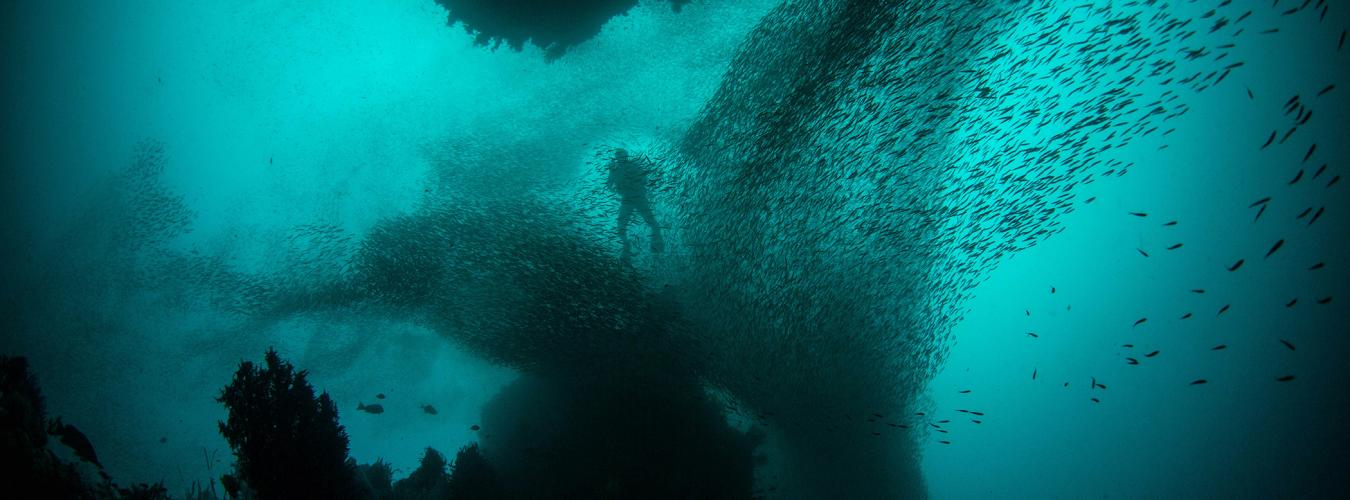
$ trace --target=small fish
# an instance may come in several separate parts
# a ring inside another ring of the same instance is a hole
[[[1241,267],[1245,260],[1243,259],[1239,259],[1231,266],[1226,269],[1231,272],[1235,271]]]
[[[1318,209],[1313,215],[1309,221],[1307,225],[1309,226],[1318,220],[1325,210],[1325,206],[1323,206],[1318,208]]]
[[[982,424],[982,420],[972,419],[971,422],[977,424]]]
[[[1324,267],[1324,263],[1322,262],[1317,262],[1308,268],[1309,271],[1316,270],[1320,269]]]
[[[1256,201],[1249,205],[1249,208],[1253,208],[1259,206],[1257,205],[1262,205],[1266,204],[1271,201],[1272,197],[1265,197],[1261,199]]]
[[[1220,344],[1215,346],[1210,350],[1216,350],[1214,351],[1226,349],[1224,348],[1228,347],[1224,344]]]
[[[1132,348],[1135,346],[1132,344],[1123,344],[1122,347],[1125,348]]]
[[[1183,314],[1179,319],[1183,320],[1191,318],[1194,315],[1188,311],[1187,313]]]
[[[1127,357],[1126,360],[1129,365],[1138,365],[1139,361],[1134,358],[1131,358]]]
[[[1159,350],[1155,350],[1145,355],[1146,358],[1150,358],[1154,357],[1160,353],[1160,351]]]
[[[1271,132],[1271,134],[1267,141],[1259,148],[1263,150],[1272,144],[1278,134],[1277,130]]]
[[[1096,398],[1097,397],[1094,397],[1090,398],[1092,402],[1096,403],[1100,403],[1100,399]]]
[[[1315,179],[1321,175],[1326,170],[1328,166],[1327,164],[1322,164],[1315,172],[1312,178]]]
[[[1226,304],[1221,307],[1216,315],[1221,315],[1228,311],[1231,305],[1230,304]]]
[[[1317,146],[1316,142],[1310,146],[1310,147],[1306,154],[1301,163],[1306,163],[1308,160],[1315,153]]]
[[[1030,379],[1035,380],[1037,376],[1037,369],[1033,369],[1033,372]]]
[[[1320,97],[1330,92],[1335,89],[1335,85],[1331,84],[1326,87],[1317,93],[1317,96]]]
[[[1288,185],[1292,185],[1298,182],[1302,178],[1304,174],[1304,170],[1300,169],[1294,178],[1288,182]]]
[[[1337,175],[1331,179],[1327,184],[1326,187],[1329,188],[1336,184],[1339,180],[1341,176]]]
[[[963,394],[967,394],[972,392],[972,391],[968,389],[966,390],[962,390],[958,391],[958,393]]]
[[[1129,214],[1138,217],[1147,217],[1149,213],[1143,212],[1129,212]]]
[[[1291,381],[1295,379],[1295,375],[1285,375],[1277,378],[1275,379],[1279,382],[1286,382]]]
[[[1331,303],[1332,297],[1328,296],[1315,301],[1319,304],[1323,305]]]
[[[1285,306],[1286,308],[1290,308],[1292,307],[1297,303],[1298,299],[1294,298],[1289,301]]]
[[[950,441],[944,440],[939,440],[938,442],[945,445],[950,445],[951,443]]]
[[[1172,221],[1170,221],[1163,224],[1163,226],[1174,226],[1178,224],[1178,221],[1174,220]]]
[[[1296,350],[1294,345],[1288,341],[1283,339],[1279,339],[1280,342],[1290,350],[1292,351]]]
[[[373,414],[380,414],[384,412],[384,408],[379,404],[365,405],[362,403],[358,403],[358,411],[362,411]]]
[[[50,435],[58,436],[61,443],[69,448],[81,459],[102,468],[91,442],[85,434],[72,425],[63,423],[59,416],[54,421],[49,423],[47,431]]]
[[[1247,92],[1247,93],[1249,96],[1249,100],[1254,100],[1254,95],[1253,91],[1249,88],[1246,88]]]
[[[1206,384],[1208,380],[1202,379],[1198,379],[1193,381],[1188,385],[1199,385]]]
[[[1202,289],[1193,289],[1191,290],[1193,293],[1200,294],[1204,294],[1206,290]]]
[[[1264,258],[1268,258],[1282,247],[1285,241],[1284,239],[1281,239],[1276,242],[1273,245],[1266,254]]]
[[[949,419],[946,419],[938,421],[939,424],[945,424],[950,422],[950,420]]]
[[[983,416],[986,415],[982,412],[976,411],[971,411],[968,413],[979,416]]]
[[[1027,335],[1033,338],[1037,338],[1039,337],[1036,333],[1032,332],[1026,332],[1026,336]]]
[[[1056,288],[1053,286],[1050,287],[1050,292],[1051,294],[1055,294],[1056,292]]]
[[[386,398],[385,394],[381,393],[379,393],[374,397],[377,399],[381,400],[386,399]]]
[[[1139,253],[1144,257],[1146,258],[1149,257],[1149,254],[1145,251],[1142,249],[1137,248],[1138,253]]]
[[[1094,197],[1090,197],[1085,200],[1085,204],[1089,204],[1095,201],[1096,199],[1095,195]]]
[[[1258,221],[1263,214],[1267,207],[1266,205],[1262,205],[1258,211],[1258,212],[1254,218],[1253,221],[1254,222]]]
[[[477,431],[481,429],[481,427],[480,426],[475,424],[476,425],[472,425],[470,428],[471,431]]]
[[[438,413],[436,409],[432,405],[426,404],[422,404],[424,405],[420,405],[424,413],[431,415],[437,415]]]
[[[1132,327],[1136,327],[1146,322],[1148,318],[1144,317],[1139,319],[1133,323]]]
[[[1181,248],[1184,245],[1181,243],[1176,243],[1166,248],[1168,251],[1173,250]]]

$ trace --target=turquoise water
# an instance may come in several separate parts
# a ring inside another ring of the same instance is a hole
[[[1335,2],[845,2],[745,0],[645,1],[599,24],[595,35],[565,47],[484,47],[460,24],[447,26],[447,0],[386,2],[16,2],[2,7],[4,60],[3,354],[27,356],[53,415],[88,434],[108,475],[121,484],[162,481],[173,496],[229,472],[234,457],[215,426],[228,412],[215,400],[240,364],[274,348],[336,402],[355,462],[387,461],[406,477],[428,445],[448,454],[477,441],[508,482],[540,484],[556,462],[517,449],[550,446],[549,431],[679,456],[669,442],[702,442],[660,425],[699,420],[707,403],[732,432],[760,435],[750,497],[777,498],[1312,498],[1344,495],[1347,271],[1345,173],[1347,14]],[[616,147],[640,156],[649,171],[646,194],[664,244],[639,216],[628,222],[628,253],[615,230],[623,194],[606,189],[606,169]],[[568,497],[655,498],[616,468],[573,473],[603,488]],[[577,463],[615,463],[598,450],[557,447]],[[380,393],[385,413],[361,412]]]

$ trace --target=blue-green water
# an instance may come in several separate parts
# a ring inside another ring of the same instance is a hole
[[[567,47],[484,47],[446,12],[470,1],[19,3],[1,6],[3,60],[3,355],[27,357],[53,415],[82,429],[109,476],[120,484],[162,481],[174,497],[229,472],[235,457],[215,425],[228,413],[215,399],[239,366],[273,347],[336,401],[355,462],[389,461],[404,478],[428,445],[448,454],[476,441],[507,483],[540,485],[569,460],[587,491],[555,492],[558,498],[688,498],[634,479],[632,448],[668,458],[739,447],[741,434],[762,436],[752,469],[694,457],[753,484],[724,498],[1330,498],[1344,495],[1347,440],[1346,216],[1347,14],[1339,3],[1313,0],[1132,2],[742,1],[640,2]],[[615,226],[626,196],[605,186],[615,147],[643,158],[646,194],[662,243],[641,216],[627,221],[627,251]],[[696,427],[707,404],[737,437]],[[709,484],[709,478],[671,467],[667,484]],[[383,414],[357,411],[379,400]]]

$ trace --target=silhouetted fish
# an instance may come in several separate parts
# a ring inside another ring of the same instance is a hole
[[[1241,267],[1244,262],[1244,259],[1239,259],[1231,266],[1226,269],[1229,271],[1235,271]]]
[[[1295,379],[1295,375],[1286,375],[1276,378],[1276,380],[1280,382],[1284,382],[1291,381]]]
[[[357,410],[373,414],[379,414],[384,412],[384,408],[379,404],[365,405],[359,402]]]
[[[1264,258],[1268,258],[1274,253],[1280,249],[1283,245],[1285,240],[1284,239],[1280,239],[1269,249]]]
[[[1144,317],[1137,320],[1133,323],[1132,327],[1136,327],[1146,322],[1148,318]]]
[[[386,397],[383,393],[379,393],[374,397],[377,399],[381,400],[386,399]]]
[[[1287,308],[1293,307],[1297,302],[1298,300],[1299,299],[1295,298],[1289,301],[1285,306]]]
[[[1145,212],[1129,212],[1129,214],[1138,217],[1146,217],[1149,215]]]
[[[1227,346],[1223,344],[1219,344],[1210,349],[1213,350],[1222,350],[1226,348]]]
[[[1230,304],[1225,304],[1219,309],[1217,314],[1215,315],[1221,315],[1225,313],[1230,308]]]
[[[425,413],[431,415],[437,415],[438,413],[436,409],[432,405],[424,404],[420,406]]]
[[[101,469],[102,467],[98,460],[92,444],[85,434],[72,425],[64,424],[59,416],[53,421],[49,423],[47,433],[58,437],[61,443],[71,449],[80,459],[93,464]]]
[[[1159,350],[1155,350],[1145,355],[1146,358],[1150,358],[1154,357],[1160,353],[1160,351]]]
[[[1323,206],[1318,208],[1318,209],[1313,215],[1307,224],[1309,227],[1318,220],[1325,210],[1325,206]]]
[[[1290,350],[1293,351],[1295,350],[1295,346],[1291,343],[1288,341],[1283,339],[1279,339],[1280,342]]]
[[[1189,312],[1187,312],[1180,317],[1181,320],[1190,319],[1193,315],[1193,314]]]
[[[1322,305],[1329,304],[1333,298],[1329,296],[1318,299],[1317,298],[1317,303]]]
[[[1149,257],[1149,254],[1145,251],[1142,249],[1137,248],[1138,253],[1139,253],[1144,257]]]
[[[480,430],[481,427],[478,425],[472,425],[470,428],[471,431],[476,431]]]
[[[1198,379],[1193,381],[1188,385],[1199,385],[1206,384],[1208,380],[1202,379]]]

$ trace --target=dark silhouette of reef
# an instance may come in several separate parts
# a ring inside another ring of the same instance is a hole
[[[232,497],[247,489],[261,498],[304,498],[312,494],[317,498],[359,498],[363,489],[358,477],[356,463],[348,458],[348,436],[339,422],[336,406],[326,392],[316,396],[304,370],[297,372],[291,364],[280,359],[275,351],[269,349],[265,356],[266,367],[259,367],[249,361],[243,361],[231,382],[217,398],[229,411],[227,420],[219,423],[219,431],[234,451],[236,459],[236,474],[222,480]]]
[[[503,42],[515,50],[521,50],[527,41],[544,50],[549,60],[557,59],[569,48],[590,39],[599,33],[603,25],[612,17],[624,14],[639,2],[633,0],[436,0],[449,11],[448,24],[462,23],[468,32],[475,35],[475,43],[479,45],[493,44],[494,49]],[[677,11],[691,0],[671,0],[673,8]]]
[[[219,428],[236,453],[235,473],[221,479],[231,498],[340,498],[394,500],[467,499],[605,498],[751,498],[755,449],[763,438],[758,432],[742,433],[726,425],[719,407],[706,398],[693,377],[669,371],[667,365],[653,364],[654,369],[631,373],[629,377],[614,377],[606,372],[524,377],[504,389],[484,410],[480,444],[474,443],[459,450],[452,465],[435,449],[427,448],[419,467],[406,478],[393,483],[391,467],[383,461],[359,466],[347,456],[348,438],[338,420],[338,410],[326,393],[316,395],[306,376],[269,349],[262,368],[245,360],[219,399],[230,412]]]
[[[78,429],[57,419],[49,421],[46,417],[44,399],[34,377],[29,373],[27,360],[23,357],[0,356],[0,470],[4,471],[6,479],[4,487],[7,492],[38,492],[40,498],[61,499],[168,499],[167,490],[160,484],[137,484],[130,487],[120,487],[111,480],[98,463],[91,443]],[[52,449],[58,440],[63,445],[69,447],[79,462],[63,460]],[[49,433],[58,439],[49,439]]]

